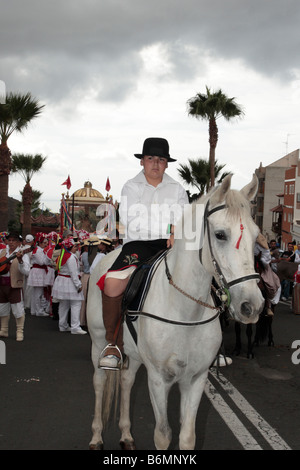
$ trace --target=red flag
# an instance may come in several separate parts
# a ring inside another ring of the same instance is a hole
[[[63,183],[62,184],[62,185],[66,185],[68,190],[71,188],[71,182],[69,174],[67,180]]]
[[[106,189],[107,192],[109,192],[111,188],[109,178],[107,178],[106,185],[105,189]]]

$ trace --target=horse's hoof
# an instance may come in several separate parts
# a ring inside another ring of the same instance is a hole
[[[103,443],[101,442],[99,442],[95,444],[90,444],[89,446],[89,450],[103,450],[104,446],[103,448]]]
[[[134,441],[124,440],[126,441],[120,441],[120,445],[122,450],[136,450],[136,447]]]

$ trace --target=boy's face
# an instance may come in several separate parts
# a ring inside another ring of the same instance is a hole
[[[141,165],[144,166],[144,171],[146,178],[152,179],[156,179],[161,181],[164,173],[166,169],[168,166],[168,162],[166,158],[155,156],[144,156],[141,161]]]

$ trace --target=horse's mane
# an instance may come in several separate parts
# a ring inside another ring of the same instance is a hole
[[[246,198],[242,192],[238,190],[233,190],[231,189],[227,191],[226,195],[224,200],[216,202],[214,196],[218,189],[218,187],[214,187],[206,194],[201,196],[191,204],[203,204],[206,206],[207,201],[210,200],[211,202],[211,208],[220,204],[225,203],[227,210],[227,215],[233,219],[240,218],[244,214],[248,215],[251,214],[251,210],[250,203]]]

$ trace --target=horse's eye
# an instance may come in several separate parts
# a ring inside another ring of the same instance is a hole
[[[227,237],[225,232],[223,231],[219,231],[215,232],[215,235],[218,240],[227,240]]]

